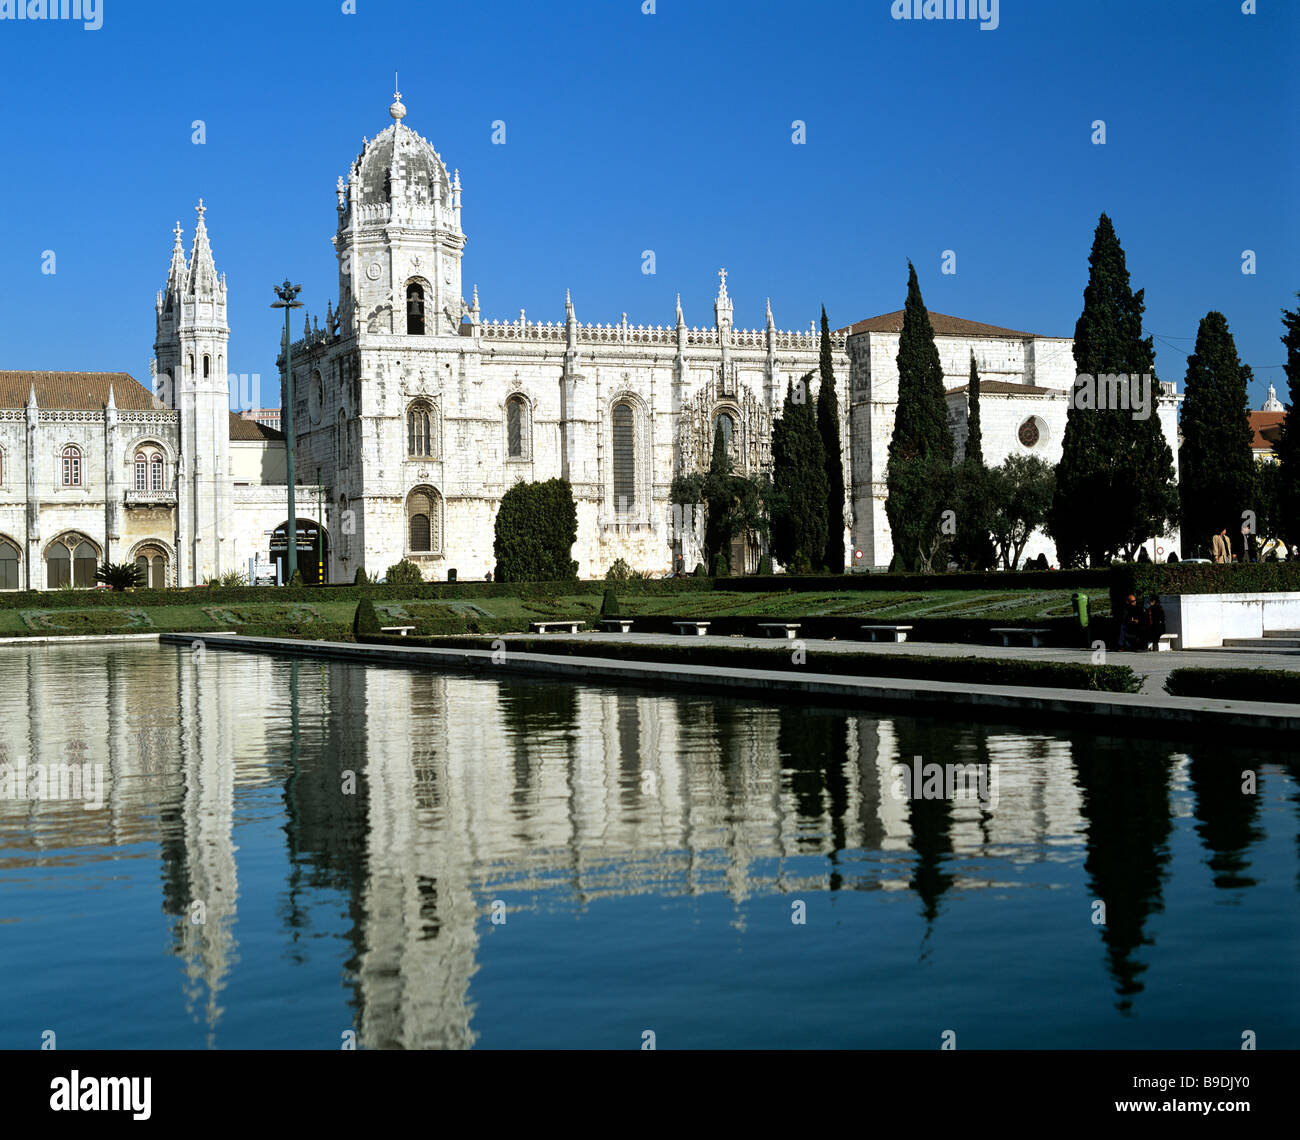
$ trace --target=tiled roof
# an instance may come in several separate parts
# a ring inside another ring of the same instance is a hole
[[[285,440],[282,432],[253,420],[245,419],[234,413],[230,414],[230,439],[236,441],[262,441]]]
[[[930,310],[929,316],[933,332],[938,336],[972,337],[1031,338],[1038,334],[1014,330],[950,316]],[[836,330],[840,334],[854,335],[867,332],[898,333],[902,330],[904,309],[859,321],[845,329]]]
[[[981,380],[979,387],[980,396],[991,395],[1005,395],[1009,396],[1066,394],[1063,390],[1032,385],[990,380]],[[967,394],[969,384],[946,390],[946,395]]]
[[[1249,423],[1252,430],[1252,450],[1273,451],[1280,426],[1286,419],[1287,412],[1274,412],[1253,411],[1249,412]]]
[[[110,386],[117,407],[122,410],[150,410],[164,407],[150,392],[126,372],[86,372],[0,371],[0,408],[25,408],[30,390],[34,385],[38,405],[43,409],[72,410],[101,410],[107,405]]]

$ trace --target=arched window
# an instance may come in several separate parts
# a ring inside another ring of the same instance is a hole
[[[80,448],[73,446],[69,446],[62,451],[61,480],[63,486],[82,486],[82,454]]]
[[[16,590],[19,586],[19,570],[20,554],[18,548],[8,541],[0,540],[0,590]]]
[[[95,547],[81,535],[73,533],[61,537],[51,544],[46,554],[48,588],[58,588],[68,585],[84,588],[94,587],[94,577],[97,566],[97,555]]]
[[[192,354],[187,354],[186,361],[186,377],[192,377],[194,372],[194,359]]]
[[[167,584],[167,555],[161,548],[155,545],[146,545],[137,551],[135,565],[142,573],[142,585],[155,589],[165,588]]]
[[[152,447],[146,447],[136,452],[134,459],[134,489],[138,492],[161,492],[164,488],[164,464],[162,455]]]
[[[430,405],[422,401],[411,405],[407,414],[408,442],[408,456],[412,457],[429,458],[433,456],[433,413]]]
[[[156,492],[162,491],[164,484],[164,466],[162,457],[155,453],[150,460],[150,490]]]
[[[148,462],[145,453],[140,452],[135,455],[134,466],[134,476],[135,490],[138,492],[147,490]]]
[[[614,407],[612,414],[612,430],[613,494],[615,511],[620,514],[633,512],[636,492],[635,463],[634,416],[632,407],[627,403],[620,403]]]
[[[203,365],[203,378],[208,379],[210,375],[210,357],[208,354],[204,354],[202,359]]]
[[[721,412],[715,420],[715,433],[717,428],[721,426],[725,446],[730,453],[735,433],[735,422],[732,416],[726,412]]]
[[[408,550],[414,553],[440,553],[442,546],[441,509],[442,503],[440,494],[434,488],[422,487],[412,491],[407,498]]]
[[[421,285],[414,282],[408,285],[406,293],[407,307],[407,335],[425,335],[425,305],[424,292]]]
[[[506,401],[507,458],[529,458],[530,448],[530,428],[527,402],[521,396],[514,396]]]

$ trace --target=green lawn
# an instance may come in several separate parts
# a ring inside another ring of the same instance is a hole
[[[922,594],[853,591],[840,593],[685,593],[673,595],[619,594],[619,609],[624,616],[679,616],[684,618],[841,616],[886,620],[921,618],[956,618],[1022,622],[1070,616],[1070,591],[935,591]],[[355,601],[328,601],[328,592],[307,592],[303,600],[254,603],[133,607],[125,596],[122,606],[80,610],[0,609],[0,636],[121,632],[237,630],[245,626],[292,626],[306,631],[312,625],[351,624]],[[383,624],[421,624],[454,615],[506,624],[522,632],[530,622],[550,618],[590,619],[600,612],[603,590],[595,585],[590,591],[546,599],[488,597],[472,600],[386,600],[376,603]],[[1092,614],[1105,616],[1110,610],[1106,594],[1091,595]]]

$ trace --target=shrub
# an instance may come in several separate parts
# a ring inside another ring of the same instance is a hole
[[[144,586],[146,582],[145,573],[133,562],[110,563],[106,562],[97,567],[94,576],[95,580],[106,583],[116,593],[130,588]]]
[[[614,591],[610,587],[605,590],[600,613],[602,618],[616,618],[620,616],[619,611],[619,603]]]
[[[364,568],[359,566],[355,572],[353,584],[359,586],[371,585],[377,583],[377,575],[371,575],[366,572]]]
[[[304,585],[301,570],[295,570],[288,583],[288,586],[293,587],[301,587]]]
[[[698,578],[707,578],[708,574],[704,564],[701,562],[696,564],[696,566],[693,572],[694,576]]]
[[[413,585],[423,583],[424,577],[420,567],[408,559],[404,559],[389,567],[386,573],[386,583],[390,585]]]
[[[377,635],[380,631],[380,623],[374,604],[368,599],[363,599],[358,605],[354,614],[352,630],[354,639],[360,641],[365,635]]]
[[[1130,593],[1140,596],[1155,594],[1169,595],[1244,592],[1249,593],[1300,592],[1300,561],[1225,564],[1203,563],[1185,563],[1117,564],[1110,569],[1110,590],[1113,609]]]
[[[613,562],[607,571],[605,578],[606,582],[626,583],[633,577],[633,573],[627,562],[621,557]]]
[[[771,556],[763,555],[758,562],[757,575],[762,576],[769,576],[773,574],[773,566]]]
[[[1172,671],[1166,679],[1165,689],[1170,695],[1281,703],[1300,703],[1300,673],[1282,670],[1207,668],[1180,668]]]
[[[715,555],[713,562],[713,576],[716,578],[730,577],[729,560],[724,553],[720,552]]]
[[[577,578],[577,563],[571,559],[571,550],[577,536],[577,515],[570,484],[564,479],[553,479],[540,483],[517,483],[504,494],[497,514],[494,536],[494,552],[497,562],[495,578],[500,582],[555,581]]]

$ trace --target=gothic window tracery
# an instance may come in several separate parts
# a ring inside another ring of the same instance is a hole
[[[614,406],[611,416],[614,508],[616,513],[625,514],[634,511],[636,496],[635,414],[629,402],[623,401]]]
[[[431,405],[427,401],[419,400],[410,406],[407,413],[407,453],[409,458],[431,458],[435,457],[436,433],[436,415]]]
[[[436,489],[426,486],[416,488],[408,495],[406,509],[408,525],[408,550],[413,553],[440,553],[442,548],[442,497]]]
[[[531,418],[529,403],[522,395],[510,396],[506,403],[506,421],[507,457],[511,459],[528,459],[531,455]]]

